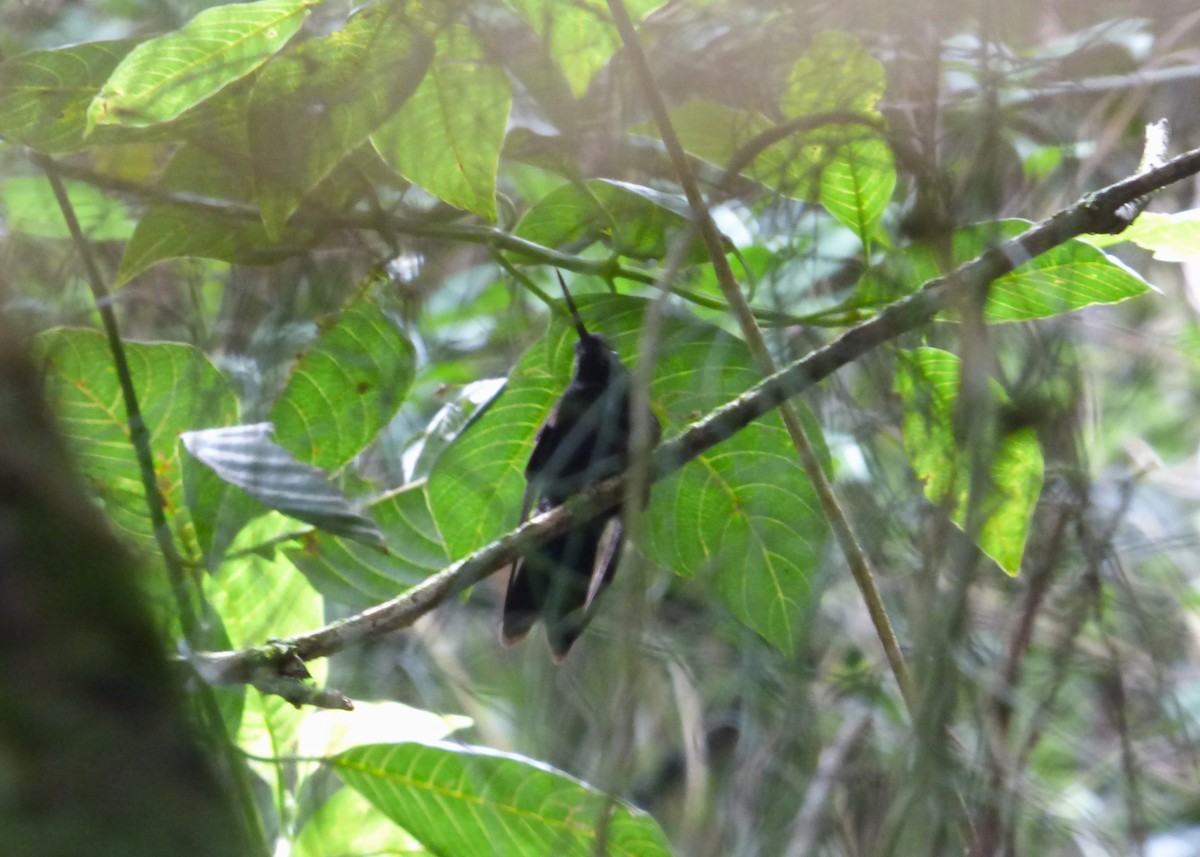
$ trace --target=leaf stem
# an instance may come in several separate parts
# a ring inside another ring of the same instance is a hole
[[[164,512],[166,502],[157,482],[150,433],[143,418],[115,313],[112,297],[94,259],[62,180],[50,159],[35,154],[35,158],[44,169],[76,249],[83,263],[96,308],[100,316],[122,395],[131,444],[134,448],[153,534],[164,561],[186,640],[195,640],[199,629],[199,621],[192,604],[185,567]]]

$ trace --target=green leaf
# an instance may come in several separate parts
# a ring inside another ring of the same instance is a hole
[[[506,134],[512,90],[504,70],[488,62],[470,30],[464,27],[454,27],[438,35],[437,55],[419,88],[394,116],[372,135],[372,142],[383,158],[400,174],[447,203],[495,221],[495,193],[499,156]]]
[[[97,331],[78,329],[55,329],[37,336],[36,345],[46,367],[47,394],[83,472],[118,527],[145,547],[153,544],[153,533],[119,385],[105,337]],[[170,522],[183,510],[183,490],[177,438],[180,433],[205,422],[234,422],[237,417],[237,403],[229,383],[204,355],[189,345],[169,343],[141,343],[125,341],[124,345],[145,424],[149,431],[157,481],[166,503],[165,511]]]
[[[814,600],[812,576],[824,552],[828,529],[814,492],[777,413],[757,421],[655,485],[649,513],[647,551],[653,560],[683,575],[710,575],[723,602],[741,622],[784,652],[794,651],[798,634]],[[743,393],[761,378],[744,344],[721,333],[693,328],[691,336],[674,336],[668,326],[651,394],[665,411],[664,432],[670,434],[685,428],[688,422]],[[820,426],[801,408],[808,436],[823,457],[825,448]]]
[[[538,34],[561,69],[576,97],[582,96],[595,75],[621,46],[620,38],[602,3],[562,3],[557,0],[508,0],[510,5],[518,11]],[[652,11],[664,4],[664,0],[626,0],[627,11],[635,24]]]
[[[1115,258],[1080,240],[1073,239],[1050,250],[995,281],[990,288],[984,314],[987,322],[1007,322],[1049,317],[1093,305],[1119,302],[1143,294],[1153,288],[1142,276]]]
[[[3,204],[8,230],[47,238],[70,239],[71,235],[49,181],[42,177],[19,177],[6,179],[0,187],[0,200]],[[123,203],[105,195],[93,186],[77,181],[64,182],[67,194],[84,235],[92,241],[125,240],[133,231],[133,224]]]
[[[276,236],[304,197],[405,102],[422,81],[433,55],[433,44],[397,4],[379,4],[353,16],[343,29],[305,43],[266,66],[254,87],[248,124],[259,203],[268,233]]]
[[[92,42],[58,49],[37,51],[15,57],[0,64],[0,136],[46,153],[75,151],[85,145],[87,106],[121,60],[139,42],[130,40]]]
[[[654,487],[647,547],[653,559],[683,575],[711,573],[718,591],[738,619],[784,650],[791,649],[812,597],[809,575],[822,553],[826,528],[813,494],[781,422],[774,415],[757,422]],[[517,525],[526,465],[536,433],[569,380],[575,333],[557,318],[544,338],[525,353],[512,372],[505,390],[438,460],[429,483],[430,507],[452,557],[461,557]],[[744,345],[710,325],[668,318],[652,382],[651,399],[667,431],[677,429],[714,406],[738,395],[760,378]],[[577,299],[589,328],[603,332],[630,366],[647,303],[628,297],[583,298]],[[820,431],[814,426],[814,441],[820,444]]]
[[[272,427],[269,422],[185,432],[179,437],[188,452],[211,469],[226,482],[239,488],[264,505],[323,530],[379,546],[384,544],[383,535],[369,518],[359,512],[343,494],[329,482],[324,471],[295,460],[287,450],[270,439]]]
[[[487,854],[499,857],[589,857],[596,854],[598,831],[605,830],[606,854],[627,857],[668,857],[671,853],[665,836],[651,816],[612,800],[586,784],[552,768],[521,757],[480,748],[434,744],[403,743],[360,746],[334,757],[330,762],[342,779],[436,854]]]
[[[215,570],[224,558],[226,551],[245,525],[268,511],[267,507],[245,492],[222,479],[210,468],[191,455],[185,455],[182,461],[182,476],[185,500],[189,511],[197,546],[208,569]]]
[[[689,100],[671,111],[672,124],[684,148],[690,153],[723,169],[730,163],[735,154],[753,139],[773,126],[772,121],[760,113],[735,109],[725,105],[701,100]],[[786,141],[769,147],[759,154],[742,172],[746,176],[778,190],[794,195],[803,196],[794,192],[788,165],[793,157]],[[658,130],[655,124],[650,122],[635,127],[633,131],[658,136]],[[807,179],[804,186],[811,187],[812,181]]]
[[[289,558],[325,597],[356,609],[367,607],[393,597],[399,592],[420,582],[450,563],[445,546],[429,509],[425,483],[415,483],[386,494],[368,507],[372,517],[389,545],[386,553],[345,538],[319,532],[308,535],[302,545],[285,549]]]
[[[855,36],[837,31],[822,31],[815,36],[809,49],[796,63],[790,73],[780,104],[783,116],[790,118],[830,111],[860,111],[870,115],[878,115],[874,109],[886,89],[886,75],[882,64],[867,52]]]
[[[1155,258],[1165,261],[1180,261],[1200,257],[1200,208],[1171,213],[1144,212],[1138,216],[1131,226],[1120,233],[1112,235],[1091,235],[1083,237],[1087,242],[1099,247],[1125,242],[1131,242],[1154,253]]]
[[[281,554],[273,553],[266,556],[250,553],[224,563],[217,572],[204,578],[204,591],[208,602],[222,619],[234,649],[263,644],[270,639],[302,633],[319,626],[323,620],[323,600]],[[238,746],[252,757],[246,761],[271,786],[273,801],[280,818],[285,818],[288,784],[279,765],[266,759],[294,755],[305,713],[279,697],[252,691],[247,694],[237,739]],[[275,521],[260,519],[243,531],[236,547],[258,544],[267,539],[278,529]],[[327,661],[318,660],[307,664],[315,681],[320,684],[326,679]]]
[[[1115,303],[1144,293],[1154,288],[1137,273],[1101,250],[1081,240],[1072,239],[1023,264],[991,284],[984,312],[985,320],[992,323],[1028,320],[1053,316],[1097,304]],[[889,302],[909,293],[926,281],[944,273],[931,249],[921,246],[888,255],[889,259],[866,274],[859,284],[857,298],[862,305],[870,306]],[[953,237],[953,263],[957,265],[975,258],[989,247],[1027,230],[1032,224],[1022,220],[1007,220],[965,227],[956,231]]]
[[[353,711],[322,709],[311,709],[304,719],[297,743],[298,754],[309,759],[327,758],[357,746],[369,744],[413,741],[434,743],[456,731],[470,727],[473,723],[471,718],[461,715],[443,715],[392,701],[377,702],[357,702]]]
[[[118,65],[86,111],[89,130],[99,125],[149,126],[171,120],[262,65],[285,45],[302,24],[315,0],[264,0],[209,8],[198,15],[179,30],[147,41],[130,52]]]
[[[820,184],[820,201],[833,216],[858,234],[864,245],[868,245],[875,230],[882,218],[896,184],[896,172],[891,150],[885,141],[878,139],[867,139],[836,147],[832,158],[822,170]]]
[[[323,601],[305,579],[281,554],[270,552],[266,554],[245,553],[222,564],[218,572],[205,578],[204,587],[206,598],[222,619],[232,647],[238,649],[262,644],[271,639],[303,633],[321,625],[323,621]],[[249,548],[271,538],[278,530],[278,522],[264,520],[251,525],[240,535],[236,546]]]
[[[607,179],[593,179],[582,185],[569,184],[556,188],[532,206],[521,219],[514,232],[518,236],[549,247],[562,247],[566,244],[587,239],[608,241],[615,253],[638,259],[660,259],[666,256],[673,235],[690,221],[690,209],[683,198],[631,183]],[[692,264],[707,261],[707,253],[697,240],[688,258]]]
[[[904,405],[903,419],[904,447],[913,468],[925,484],[925,495],[934,503],[946,505],[955,524],[964,528],[968,514],[971,456],[956,440],[955,421],[958,404],[960,361],[952,354],[931,347],[900,353],[895,383]],[[987,496],[981,500],[982,524],[977,538],[979,546],[1010,575],[1018,574],[1033,511],[1042,488],[1044,463],[1035,428],[1027,427],[993,438]],[[999,385],[993,382],[991,390],[995,406],[1008,401]]]
[[[397,825],[359,793],[349,788],[342,788],[326,800],[309,818],[292,844],[290,851],[291,857],[344,857],[348,855],[380,855],[418,857],[429,854],[414,837]]]
[[[742,174],[794,199],[819,198],[833,215],[864,236],[873,231],[894,188],[895,172],[890,149],[878,131],[859,123],[836,123],[797,133],[766,147],[742,170]],[[864,118],[878,120],[876,106],[887,84],[882,65],[867,53],[855,37],[834,31],[817,34],[809,50],[798,60],[791,71],[781,102],[781,113],[785,121],[828,112],[861,113]],[[672,122],[686,150],[724,169],[751,140],[775,126],[762,114],[702,101],[690,101],[672,110]],[[656,128],[647,123],[634,130],[657,135]]]
[[[406,396],[414,378],[416,355],[412,345],[392,320],[376,306],[365,302],[350,307],[298,356],[285,387],[269,415],[275,426],[275,438],[300,460],[326,470],[335,470],[345,465],[366,446],[393,417]]]

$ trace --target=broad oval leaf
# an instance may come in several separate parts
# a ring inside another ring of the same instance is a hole
[[[272,426],[269,422],[185,432],[179,437],[188,452],[227,482],[239,488],[264,505],[323,530],[379,546],[385,545],[383,535],[372,521],[356,509],[344,495],[330,483],[323,471],[295,460],[289,451],[271,439]]]
[[[153,531],[118,380],[105,337],[97,331],[65,328],[48,331],[38,336],[35,343],[46,368],[47,394],[82,470],[118,527],[144,547],[153,544]],[[144,422],[149,432],[158,486],[164,497],[169,522],[185,509],[177,438],[180,433],[208,421],[236,421],[237,402],[229,382],[203,354],[187,344],[123,342]]]
[[[253,89],[248,125],[255,170],[258,201],[268,233],[275,237],[306,195],[406,101],[420,84],[433,57],[433,41],[423,33],[421,23],[408,18],[401,3],[375,5],[355,15],[341,30],[310,40],[266,66]]]
[[[536,761],[483,748],[437,743],[359,745],[329,760],[341,778],[435,854],[485,854],[497,857],[594,857],[598,852],[600,831],[604,831],[604,854],[626,857],[669,857],[671,852],[665,835],[651,816],[616,801],[578,780]]]
[[[150,40],[138,46],[121,61],[87,109],[88,129],[104,124],[143,127],[169,121],[259,67],[284,46],[303,23],[316,0],[261,0],[253,3],[240,3],[215,7],[203,11],[177,31]]]
[[[882,218],[896,184],[896,169],[891,149],[883,139],[866,139],[847,143],[836,148],[831,159],[822,169],[820,184],[820,201],[833,216],[856,232],[864,245],[869,244],[875,230]]]
[[[438,35],[437,54],[420,86],[391,119],[371,136],[376,150],[396,171],[444,202],[495,221],[495,194],[500,152],[505,138],[511,101],[511,88],[504,70],[488,62],[469,28],[453,27]]]
[[[777,415],[759,421],[655,486],[650,507],[647,547],[653,559],[683,575],[712,574],[717,591],[736,617],[776,646],[790,650],[812,599],[810,575],[822,553],[827,531],[809,483]],[[451,556],[459,557],[505,533],[518,523],[525,467],[536,433],[569,380],[575,334],[565,323],[555,320],[546,336],[519,360],[502,395],[438,460],[429,483],[430,505]],[[745,345],[708,324],[669,318],[664,327],[660,357],[652,378],[651,401],[667,430],[678,429],[707,410],[744,392],[759,378]],[[630,366],[647,302],[630,297],[578,298],[589,329],[601,330]],[[814,439],[820,445],[819,430],[813,427]]]
[[[347,310],[298,356],[285,387],[271,411],[277,441],[300,460],[327,471],[341,468],[363,449],[395,415],[414,379],[416,358],[412,344],[389,317],[371,303],[360,303]]]
[[[925,494],[932,502],[946,505],[956,526],[965,527],[968,511],[971,457],[955,440],[955,415],[958,404],[960,360],[949,352],[927,347],[899,354],[895,385],[903,403],[904,447],[912,466],[925,485]],[[1018,574],[1030,523],[1042,487],[1044,462],[1035,428],[1025,427],[993,439],[989,474],[990,484],[986,496],[979,501],[983,517],[977,538],[980,548],[991,557],[1010,575]],[[1007,399],[997,383],[990,386],[995,405]]]

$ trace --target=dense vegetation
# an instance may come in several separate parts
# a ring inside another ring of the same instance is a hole
[[[17,526],[43,554],[0,569],[0,595],[24,592],[18,576],[66,581],[33,597],[48,633],[0,633],[0,667],[68,658],[90,691],[59,695],[55,668],[22,671],[18,691],[0,698],[0,757],[23,760],[0,780],[0,842],[34,853],[41,823],[56,825],[50,853],[161,853],[162,838],[81,811],[107,789],[114,758],[87,758],[86,743],[119,747],[130,780],[153,785],[181,853],[523,855],[1150,854],[1200,819],[1200,565],[1196,560],[1200,276],[1194,155],[1166,164],[1195,143],[1200,19],[1152,9],[1132,20],[1101,4],[995,4],[979,13],[948,4],[551,0],[161,2],[95,0],[0,6],[0,400],[37,410],[17,394],[31,359],[90,502],[72,502],[62,455],[13,442],[0,474],[46,471],[46,496],[1,495],[0,554]],[[609,506],[653,479],[651,504],[625,503],[630,545],[598,617],[560,667],[539,638],[502,649],[497,624],[509,561],[571,521],[555,512],[516,533],[533,437],[569,379],[575,333],[556,296],[562,271],[588,326],[611,341],[663,425],[666,444],[605,489]],[[36,778],[59,808],[20,800],[22,778],[48,770],[27,728],[51,704],[45,735],[79,720],[129,735],[60,743],[75,773]],[[190,819],[209,830],[224,807],[229,828],[206,845],[182,843]],[[0,425],[35,446],[52,435],[34,416]],[[169,759],[203,799],[176,796]],[[174,653],[172,682],[147,634]]]

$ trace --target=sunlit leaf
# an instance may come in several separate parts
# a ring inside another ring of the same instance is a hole
[[[1142,294],[1154,288],[1136,272],[1103,251],[1081,240],[1073,239],[1026,262],[991,284],[984,310],[985,320],[989,322],[1021,321],[1052,316],[1097,304],[1114,303]],[[891,255],[885,262],[868,272],[858,286],[858,300],[865,305],[885,303],[907,294],[925,282],[944,273],[931,248],[916,246]],[[953,262],[959,264],[976,257],[989,247],[1025,231],[1032,225],[1023,220],[1008,220],[957,229],[953,237]]]
[[[78,329],[55,329],[38,336],[37,347],[46,368],[47,394],[86,478],[119,528],[146,547],[153,543],[153,531],[118,380],[105,337],[97,331]],[[125,348],[144,423],[149,430],[157,483],[165,499],[168,521],[183,510],[183,490],[177,436],[191,427],[211,421],[236,421],[237,405],[230,384],[203,354],[187,344],[124,342]]]
[[[671,852],[663,831],[650,816],[611,799],[582,782],[542,764],[527,759],[482,748],[435,744],[404,743],[361,746],[344,752],[330,761],[340,777],[435,854],[486,854],[501,857],[595,857],[599,832],[604,831],[606,847],[602,853],[627,857],[669,857]]]
[[[217,573],[204,577],[205,596],[226,625],[233,648],[262,644],[273,638],[301,633],[319,626],[323,619],[323,600],[281,554],[247,553],[224,563]],[[246,761],[270,785],[274,804],[281,813],[287,800],[288,785],[280,765],[270,760],[294,756],[301,726],[306,713],[279,697],[251,690],[246,697],[241,723],[236,738],[238,746],[253,757]],[[275,527],[271,521],[253,524],[241,535],[247,544],[254,545]],[[307,665],[317,683],[324,682],[327,665],[322,659]],[[266,532],[259,534],[254,529],[261,526]]]
[[[1102,247],[1124,242],[1131,242],[1154,253],[1156,259],[1167,261],[1180,261],[1200,257],[1200,208],[1170,213],[1144,212],[1138,216],[1131,226],[1119,233],[1108,235],[1091,235],[1083,237],[1088,243]]]
[[[500,150],[505,140],[512,89],[503,70],[487,61],[469,29],[460,26],[441,33],[437,41],[437,55],[420,86],[389,121],[372,135],[372,141],[382,157],[402,175],[447,203],[494,221],[495,217],[495,192]]]
[[[885,141],[877,138],[848,143],[836,148],[831,159],[822,170],[820,184],[820,201],[833,216],[856,232],[865,244],[869,243],[874,232],[882,218],[896,184],[896,172],[891,150]]]
[[[391,857],[422,857],[429,854],[412,835],[408,833],[356,791],[349,788],[342,788],[322,803],[306,822],[291,845],[290,857],[344,857],[348,855],[387,855]]]
[[[253,3],[241,3],[215,7],[203,11],[177,31],[144,42],[124,57],[86,111],[89,129],[99,125],[149,126],[172,119],[259,67],[284,46],[303,23],[314,0],[261,0]]]
[[[925,484],[925,494],[934,503],[947,505],[955,524],[965,528],[969,512],[972,456],[958,444],[955,429],[959,396],[960,361],[952,354],[931,347],[902,353],[897,365],[896,386],[904,404],[903,425],[905,450],[916,473]],[[1018,574],[1033,512],[1043,481],[1043,457],[1034,427],[1024,427],[991,439],[987,494],[978,501],[981,512],[978,545],[1010,575]],[[991,385],[994,406],[1007,401],[998,384]]]
[[[362,302],[349,308],[297,357],[287,383],[271,411],[277,441],[300,460],[326,470],[339,469],[364,448],[393,417],[407,393],[414,377],[416,356],[412,345],[390,318],[374,305]]]

